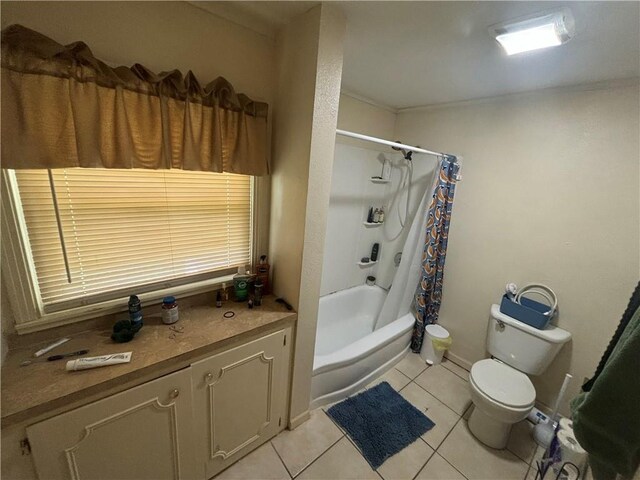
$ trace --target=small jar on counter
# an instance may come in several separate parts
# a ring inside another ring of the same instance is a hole
[[[263,288],[264,286],[260,278],[257,278],[255,283],[254,286],[254,305],[257,306],[261,306],[262,302]]]
[[[163,298],[162,309],[162,320],[164,324],[172,324],[177,322],[179,318],[179,314],[178,305],[174,296],[168,296]]]

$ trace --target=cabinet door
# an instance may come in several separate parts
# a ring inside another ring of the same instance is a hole
[[[180,371],[28,427],[27,431],[38,475],[41,480],[57,479],[92,480],[133,479],[137,480],[182,479],[203,478],[203,470],[198,471],[194,453],[191,384],[189,368]],[[70,375],[81,375],[86,372],[77,372]]]
[[[205,477],[209,478],[270,438],[284,428],[287,395],[290,334],[290,329],[279,331],[191,365],[194,394],[194,419],[199,439],[198,451],[205,466]]]

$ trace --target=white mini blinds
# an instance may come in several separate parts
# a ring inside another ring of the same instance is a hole
[[[165,288],[227,274],[238,266],[249,263],[251,254],[252,196],[251,176],[222,173],[196,172],[178,170],[70,169],[51,170],[60,219],[60,234],[47,170],[15,170],[15,174],[42,303],[47,313],[99,302],[131,294]],[[64,245],[68,262],[68,273],[63,252]]]

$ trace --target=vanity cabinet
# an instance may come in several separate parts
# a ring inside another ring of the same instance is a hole
[[[208,479],[281,431],[286,426],[291,348],[291,328],[287,327],[194,361],[183,369],[87,405],[29,426],[26,429],[37,474],[40,479],[113,480]]]
[[[28,427],[27,432],[37,473],[41,480],[58,479],[123,479],[148,480],[171,479],[192,479],[201,478],[194,453],[193,423],[190,368],[160,378]]]
[[[285,428],[288,385],[290,329],[282,330],[192,364],[193,399],[196,418],[196,430],[198,450],[198,457],[204,459],[205,478],[210,478]]]

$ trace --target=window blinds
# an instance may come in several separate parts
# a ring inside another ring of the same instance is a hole
[[[160,288],[164,288],[229,273],[231,268],[249,263],[251,254],[251,176],[177,170],[156,171],[152,170],[78,169],[71,168],[52,170],[71,283],[68,280],[47,170],[16,170],[15,174],[41,297],[46,313]]]

